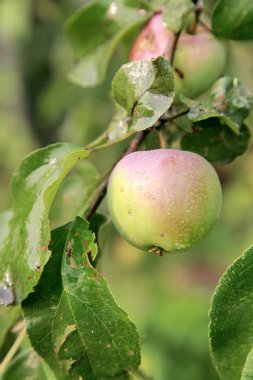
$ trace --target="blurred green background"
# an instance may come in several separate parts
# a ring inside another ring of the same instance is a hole
[[[220,277],[229,264],[253,243],[253,153],[252,144],[247,153],[227,166],[215,165],[223,186],[223,207],[219,224],[204,242],[189,252],[159,258],[137,250],[119,237],[110,223],[103,231],[104,247],[99,269],[107,278],[115,298],[136,324],[140,334],[142,347],[142,370],[147,379],[164,380],[213,380],[218,379],[211,362],[208,346],[208,313],[211,297]],[[7,209],[11,202],[9,185],[12,173],[19,160],[26,154],[35,149],[57,141],[71,142],[83,146],[99,135],[107,126],[113,113],[113,106],[110,96],[110,82],[115,70],[125,58],[129,47],[120,47],[115,54],[105,84],[92,89],[83,89],[69,83],[66,78],[66,73],[70,69],[73,55],[64,32],[64,22],[85,0],[0,0],[0,7],[0,201],[0,211]],[[53,226],[72,219],[67,205],[78,204],[87,191],[87,175],[98,176],[96,170],[89,165],[81,163],[67,179],[61,194],[65,207],[56,198],[51,217]],[[229,58],[226,72],[237,77],[253,91],[253,43],[229,42]],[[100,173],[106,170],[124,148],[126,142],[101,152],[91,159]],[[249,123],[252,129],[253,117],[251,112]],[[105,201],[100,209],[106,213]],[[6,323],[6,318],[0,318],[0,323]],[[213,1],[206,1],[210,7]]]

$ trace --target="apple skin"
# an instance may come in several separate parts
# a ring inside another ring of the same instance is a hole
[[[207,31],[202,29],[199,29],[196,34],[189,34],[184,32],[180,37],[176,51],[173,65],[174,69],[174,78],[176,91],[190,98],[194,98],[198,96],[209,89],[218,78],[222,75],[225,68],[227,55],[227,50],[225,45],[222,41],[217,39],[214,35]]]
[[[158,149],[158,150],[134,152],[121,159],[113,170],[109,179],[107,200],[109,210],[113,223],[120,234],[129,242],[136,247],[156,253],[182,251],[188,249],[204,238],[216,223],[220,213],[222,200],[221,186],[217,175],[211,164],[202,157],[192,152],[170,149]]]
[[[150,60],[159,56],[164,56],[169,55],[172,48],[173,33],[167,29],[163,21],[162,13],[161,12],[154,15],[140,33],[133,45],[131,49],[129,57],[130,61],[139,60]]]
[[[190,34],[186,32],[182,32],[179,38],[176,49],[173,62],[175,84],[176,94],[180,93],[188,97],[193,98],[198,96],[210,88],[213,83],[221,76],[225,68],[227,55],[227,49],[224,42],[199,25],[195,34]],[[131,61],[136,60],[150,60],[159,56],[169,59],[173,48],[174,34],[168,30],[163,20],[162,13],[156,13],[150,20],[141,32],[135,41],[131,49],[129,58]]]

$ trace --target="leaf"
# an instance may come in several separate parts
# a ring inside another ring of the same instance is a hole
[[[12,361],[7,368],[3,375],[2,380],[11,380],[15,379],[30,380],[57,380],[53,373],[38,355],[34,351],[30,350],[26,350],[26,351],[19,353]]]
[[[171,65],[163,57],[159,57],[149,62],[145,61],[134,61],[122,66],[115,75],[112,84],[112,91],[114,99],[119,106],[118,111],[109,129],[109,133],[115,133],[115,131],[122,131],[122,134],[132,130],[137,131],[144,130],[152,126],[159,118],[171,105],[174,97],[174,82]]]
[[[253,348],[252,348],[248,355],[243,369],[241,379],[239,380],[253,380]]]
[[[105,76],[107,68],[108,63],[111,56],[111,53],[109,49],[110,45],[110,41],[95,48],[93,52],[92,52],[84,58],[78,61],[69,72],[67,76],[70,82],[85,88],[90,87],[97,85],[102,82]]]
[[[177,33],[182,29],[184,25],[185,18],[193,9],[194,11],[194,5],[192,1],[193,0],[168,0],[163,6],[163,18],[169,30],[175,33]]]
[[[106,280],[90,265],[87,254],[97,249],[94,243],[94,234],[88,230],[88,222],[78,217],[75,222],[53,231],[51,244],[52,256],[44,270],[39,283],[34,293],[31,293],[23,303],[23,308],[29,337],[34,348],[48,363],[54,370],[59,379],[73,378],[78,380],[81,376],[87,380],[104,380],[110,378],[129,379],[128,371],[136,370],[140,363],[138,336],[134,325],[129,320],[125,312],[119,308],[109,290]]]
[[[113,35],[118,28],[118,24],[115,20],[111,19],[108,13],[110,4],[110,0],[104,0],[102,1],[91,1],[75,12],[69,19],[66,24],[66,29],[70,42],[76,53],[80,57],[84,56],[92,51],[93,49],[101,44]]]
[[[250,247],[245,253],[230,266],[222,277],[213,297],[210,313],[210,341],[212,357],[216,368],[222,380],[234,380],[247,379],[245,372],[248,373],[247,366],[252,360],[253,326],[253,310],[252,306],[253,296],[253,247]]]
[[[238,134],[243,121],[248,115],[253,103],[253,95],[243,84],[239,82],[237,78],[223,77],[216,81],[205,100],[191,100],[181,95],[181,101],[191,109],[187,115],[188,118],[194,122],[204,120],[209,118],[216,117],[224,124],[231,128],[234,132]]]
[[[220,0],[216,5],[213,11],[212,18],[212,29],[214,33],[218,36],[238,40],[242,40],[253,39],[253,4],[252,0]]]
[[[174,81],[171,66],[165,59],[159,57],[151,62],[135,61],[121,66],[121,67],[115,75],[112,84],[112,94],[116,102],[115,107],[115,114],[108,128],[96,139],[87,146],[87,149],[95,150],[110,146],[126,139],[135,133],[153,126],[163,113],[171,106],[174,96]]]
[[[5,223],[4,232],[0,248],[0,254],[1,258],[0,267],[0,303],[5,305],[9,304],[18,303],[26,297],[37,283],[44,266],[49,259],[50,253],[48,246],[50,238],[50,228],[48,218],[49,210],[53,199],[63,179],[79,159],[89,157],[90,151],[82,149],[70,144],[64,144],[58,143],[39,150],[32,153],[23,159],[14,173],[11,186],[13,195],[12,217],[10,213],[4,215]]]
[[[118,44],[126,35],[136,33],[143,24],[147,21],[146,10],[142,9],[141,13],[140,11],[128,1],[121,0],[116,3],[109,1],[93,1],[88,3],[74,14],[68,21],[66,25],[67,32],[71,43],[79,58],[79,60],[68,74],[68,79],[72,82],[83,87],[89,87],[94,86],[102,82],[105,76],[108,65],[113,52]]]
[[[115,75],[112,84],[112,94],[116,102],[115,107],[115,114],[109,126],[105,132],[86,147],[94,150],[106,147],[126,139],[138,131],[150,128],[171,105],[174,97],[174,81],[171,66],[165,59],[159,57],[151,62],[139,61],[135,61],[121,66],[121,67]]]
[[[244,153],[248,146],[250,135],[248,128],[244,125],[240,129],[239,135],[234,133],[230,128],[223,124],[216,118],[211,118],[193,124],[192,131],[191,133],[186,133],[181,140],[181,149],[192,151],[201,155],[210,161],[226,163],[231,161],[238,156]]]

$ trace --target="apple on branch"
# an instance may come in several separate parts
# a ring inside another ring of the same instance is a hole
[[[221,209],[222,195],[219,179],[212,165],[202,157],[194,153],[190,152],[171,149],[158,149],[150,151],[142,151],[131,153],[119,161],[110,176],[108,188],[108,207],[114,224],[121,235],[133,245],[139,248],[159,254],[166,252],[174,252],[186,250],[204,238],[216,223]]]
[[[198,96],[210,88],[210,87],[222,74],[226,65],[227,49],[225,43],[203,27],[198,25],[194,34],[185,30],[180,34],[174,56],[173,63],[176,94],[180,93],[188,97],[193,98]],[[158,12],[152,17],[137,38],[132,47],[129,57],[131,61],[136,60],[150,60],[159,56],[163,56],[169,60],[173,48],[174,34],[168,29],[164,20],[162,12]]]

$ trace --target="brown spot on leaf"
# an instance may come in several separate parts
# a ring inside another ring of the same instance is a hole
[[[95,280],[100,280],[101,278],[101,276],[97,273],[95,273],[92,275],[92,279]]]

